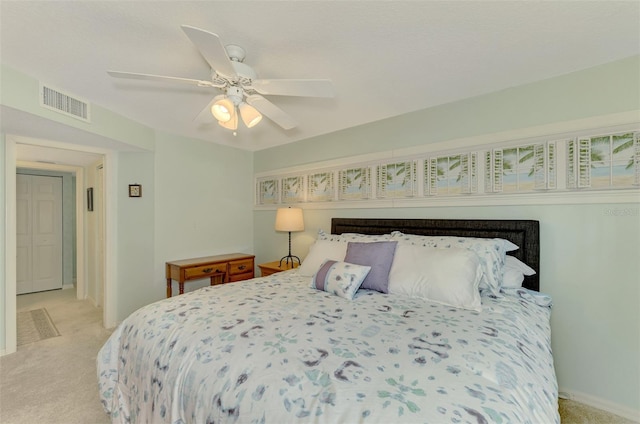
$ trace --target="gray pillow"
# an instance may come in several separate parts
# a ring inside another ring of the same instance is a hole
[[[371,270],[364,280],[360,288],[373,290],[388,294],[389,274],[397,245],[397,241],[383,241],[381,242],[349,242],[344,260],[344,262],[371,267]]]

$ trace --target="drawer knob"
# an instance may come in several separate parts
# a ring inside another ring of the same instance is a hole
[[[237,268],[240,270],[244,270],[246,267],[246,265],[241,265]]]
[[[206,268],[201,272],[206,273],[208,273],[212,271],[214,269],[212,268]]]

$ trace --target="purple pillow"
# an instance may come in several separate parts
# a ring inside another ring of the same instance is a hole
[[[375,290],[384,293],[388,293],[389,275],[397,244],[397,241],[384,241],[382,242],[349,242],[344,262],[371,267],[371,270],[364,280],[360,288]]]

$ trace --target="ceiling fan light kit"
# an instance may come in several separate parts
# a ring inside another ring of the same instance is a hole
[[[234,106],[231,100],[224,95],[215,96],[217,99],[211,108],[211,113],[218,121],[223,122],[228,122],[232,117]]]
[[[137,73],[114,71],[107,71],[112,77],[194,85],[207,89],[219,89],[225,91],[213,99],[197,117],[205,116],[209,111],[222,127],[235,131],[237,127],[239,114],[247,127],[251,128],[261,122],[263,114],[285,130],[294,128],[297,124],[292,117],[263,96],[268,95],[276,95],[310,97],[334,97],[332,81],[324,79],[259,79],[255,71],[249,66],[243,63],[245,51],[242,47],[231,44],[225,47],[217,34],[186,25],[180,26],[187,36],[198,49],[211,68],[211,81]]]
[[[257,124],[262,120],[262,116],[258,110],[252,106],[244,102],[241,102],[238,108],[242,119],[245,125],[249,128],[251,128]]]

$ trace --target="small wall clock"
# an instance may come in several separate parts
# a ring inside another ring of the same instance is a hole
[[[129,187],[129,197],[141,197],[142,195],[142,186],[139,184],[130,184]]]

